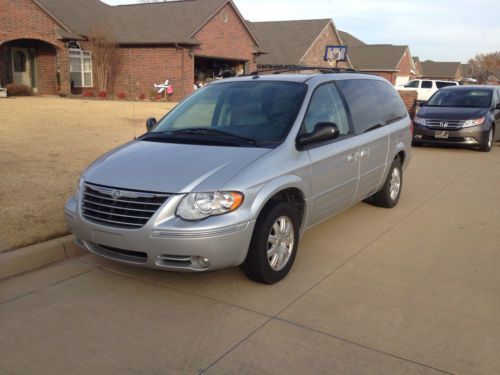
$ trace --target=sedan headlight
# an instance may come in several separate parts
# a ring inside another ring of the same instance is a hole
[[[233,211],[240,207],[244,198],[243,194],[236,192],[209,192],[207,193],[191,193],[185,196],[180,203],[177,209],[177,216],[185,220],[200,220],[212,216],[225,214]]]
[[[485,121],[485,117],[482,117],[482,118],[467,120],[464,122],[463,126],[464,128],[467,127],[477,126],[483,124]]]
[[[413,120],[414,123],[417,124],[425,126],[426,124],[426,122],[424,118],[419,117],[415,116]]]

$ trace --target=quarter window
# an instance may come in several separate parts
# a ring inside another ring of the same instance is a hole
[[[69,50],[70,60],[70,78],[73,83],[74,87],[93,87],[92,66],[92,59],[91,52],[87,51],[84,51],[80,49],[73,48]]]
[[[351,80],[341,80],[337,81],[337,86],[338,85],[347,102],[350,112],[356,134],[360,134],[384,125],[384,113],[376,91],[370,80],[364,79],[355,79]]]
[[[338,128],[341,136],[349,133],[349,125],[347,115],[341,98],[336,87],[333,83],[328,83],[318,87],[312,96],[309,107],[304,119],[304,125],[305,129],[308,133],[312,132],[317,124],[323,122],[335,123]]]

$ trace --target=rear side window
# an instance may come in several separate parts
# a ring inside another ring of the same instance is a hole
[[[381,126],[384,124],[384,114],[375,87],[371,84],[371,80],[361,79],[357,79],[355,80],[341,80],[337,81],[337,84],[345,98],[347,102],[353,122],[355,133],[360,134]]]
[[[456,84],[452,82],[441,81],[437,81],[436,84],[437,88],[440,89],[444,87],[451,86],[455,86]]]
[[[429,89],[432,88],[432,81],[422,81],[421,88],[425,88]]]
[[[405,106],[401,98],[397,92],[388,84],[382,81],[373,81],[372,83],[375,87],[380,99],[384,112],[385,117],[384,118],[386,124],[402,119],[406,117],[407,111]]]
[[[304,125],[305,129],[308,133],[312,133],[317,123],[326,122],[335,123],[337,126],[341,135],[345,135],[349,133],[349,125],[345,109],[341,98],[334,84],[332,83],[328,83],[318,87],[311,98],[308,110],[304,118]]]

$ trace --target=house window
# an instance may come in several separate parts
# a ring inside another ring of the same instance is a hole
[[[87,51],[84,51],[79,48],[70,48],[69,52],[70,60],[70,77],[74,87],[93,87],[92,66],[92,59],[91,52]],[[73,45],[70,47],[80,47],[77,45]]]

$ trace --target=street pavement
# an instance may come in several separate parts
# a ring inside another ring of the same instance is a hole
[[[498,142],[490,153],[448,148],[413,148],[413,159],[406,173],[400,204],[394,209],[378,208],[362,203],[309,230],[301,241],[295,265],[286,280],[272,286],[260,285],[247,280],[238,268],[203,274],[172,273],[134,268],[110,262],[87,254],[0,282],[0,374],[403,374],[500,374],[500,146]]]

